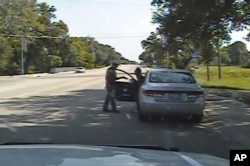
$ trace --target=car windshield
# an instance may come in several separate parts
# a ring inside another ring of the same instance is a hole
[[[250,0],[245,0],[0,0],[0,144],[6,142],[23,143],[73,144],[88,145],[129,145],[160,146],[166,148],[177,147],[182,151],[206,154],[229,159],[229,149],[250,149]],[[124,162],[130,159],[138,163],[130,165],[140,165],[141,158],[149,161],[145,165],[152,165],[151,158],[161,159],[154,155],[131,153],[128,157],[117,151],[115,156],[105,150],[99,150],[105,155],[99,155],[95,158],[79,154],[82,160],[98,160],[103,157],[108,160]],[[6,159],[16,160],[19,151]],[[75,154],[69,157],[63,156],[70,163]],[[0,160],[5,157],[0,146]],[[55,165],[64,165],[62,161],[58,161]]]
[[[187,73],[175,72],[167,72],[163,71],[165,72],[151,72],[149,77],[149,82],[154,83],[184,83],[191,84],[196,83],[195,79],[193,78],[191,74]]]

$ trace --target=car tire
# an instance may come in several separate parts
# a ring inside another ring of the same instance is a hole
[[[147,116],[143,114],[142,115],[139,111],[138,118],[140,121],[145,121],[147,118]]]
[[[196,115],[192,115],[192,121],[195,123],[200,123],[203,119],[203,114],[194,114]]]
[[[147,118],[148,117],[141,112],[140,104],[137,105],[138,115],[138,119],[141,121],[145,121]]]

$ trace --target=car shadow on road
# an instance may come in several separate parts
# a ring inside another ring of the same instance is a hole
[[[0,121],[3,122],[0,126],[1,128],[6,130],[13,134],[18,138],[20,133],[22,138],[26,138],[30,137],[38,140],[43,139],[41,140],[51,139],[44,136],[53,135],[57,139],[57,131],[70,132],[78,131],[88,133],[90,137],[95,137],[101,133],[108,133],[113,132],[119,134],[119,129],[126,130],[131,133],[131,131],[135,133],[137,132],[129,123],[125,115],[126,112],[130,112],[133,107],[134,103],[118,102],[118,104],[121,108],[122,113],[118,115],[114,113],[103,113],[102,110],[103,101],[105,96],[105,91],[102,89],[87,89],[89,90],[70,91],[66,95],[48,96],[34,96],[27,98],[13,98],[9,100],[3,101],[0,104],[1,111]],[[167,123],[155,120],[152,120],[147,124],[139,122],[136,114],[134,118],[133,125],[139,124],[139,128],[144,126],[165,127]],[[23,130],[28,132],[27,135],[21,134]],[[45,133],[37,132],[36,129],[37,128]],[[174,127],[174,122],[170,122]]]
[[[99,134],[97,129],[111,126],[111,123],[109,119],[111,115],[102,113],[101,111],[104,95],[104,90],[93,90],[89,89],[89,90],[76,91],[70,92],[65,95],[51,96],[34,96],[27,98],[14,98],[10,100],[1,101],[0,106],[1,111],[0,118],[1,123],[0,127],[4,133],[0,137],[2,141],[8,140],[35,141],[39,142],[40,141],[68,143],[78,143],[89,137],[85,135],[83,127],[87,128],[96,134],[94,138]]]
[[[200,124],[195,124],[174,118],[159,119],[155,118],[145,122],[140,122],[137,117],[137,113],[131,113],[131,110],[135,108],[135,103],[121,102],[117,102],[121,109],[121,114],[111,113],[106,113],[102,112],[102,108],[105,92],[103,89],[87,89],[89,90],[70,91],[66,95],[48,96],[34,96],[27,98],[14,98],[10,100],[1,101],[0,106],[1,111],[0,116],[1,125],[0,126],[1,133],[0,138],[1,142],[11,142],[50,143],[75,144],[100,145],[110,145],[114,144],[123,145],[144,145],[171,146],[180,145],[179,148],[188,151],[203,153],[208,153],[219,156],[220,151],[212,149],[213,147],[206,147],[204,143],[208,139],[211,143],[219,137],[214,133],[202,126],[206,119]],[[192,143],[195,139],[197,146],[187,146],[186,142]],[[172,145],[166,138],[177,141]],[[214,147],[218,147],[222,142],[218,142]]]

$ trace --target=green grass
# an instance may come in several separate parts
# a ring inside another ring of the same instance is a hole
[[[235,66],[224,66],[221,68],[222,74],[222,78],[223,79],[219,80],[218,75],[218,67],[216,66],[210,66],[210,81],[207,81],[206,67],[204,66],[199,69],[195,70],[195,72],[194,73],[198,81],[202,86],[207,87],[216,88],[220,88],[239,89],[250,90],[250,69],[237,67]]]

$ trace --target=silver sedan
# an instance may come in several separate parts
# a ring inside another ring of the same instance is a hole
[[[144,82],[141,86],[139,90],[139,100],[138,98],[139,106],[139,119],[143,120],[146,116],[154,114],[167,115],[178,115],[191,116],[194,121],[199,122],[203,119],[203,113],[205,105],[205,93],[203,89],[199,85],[194,77],[191,72],[187,70],[167,69],[151,69],[147,74]]]

